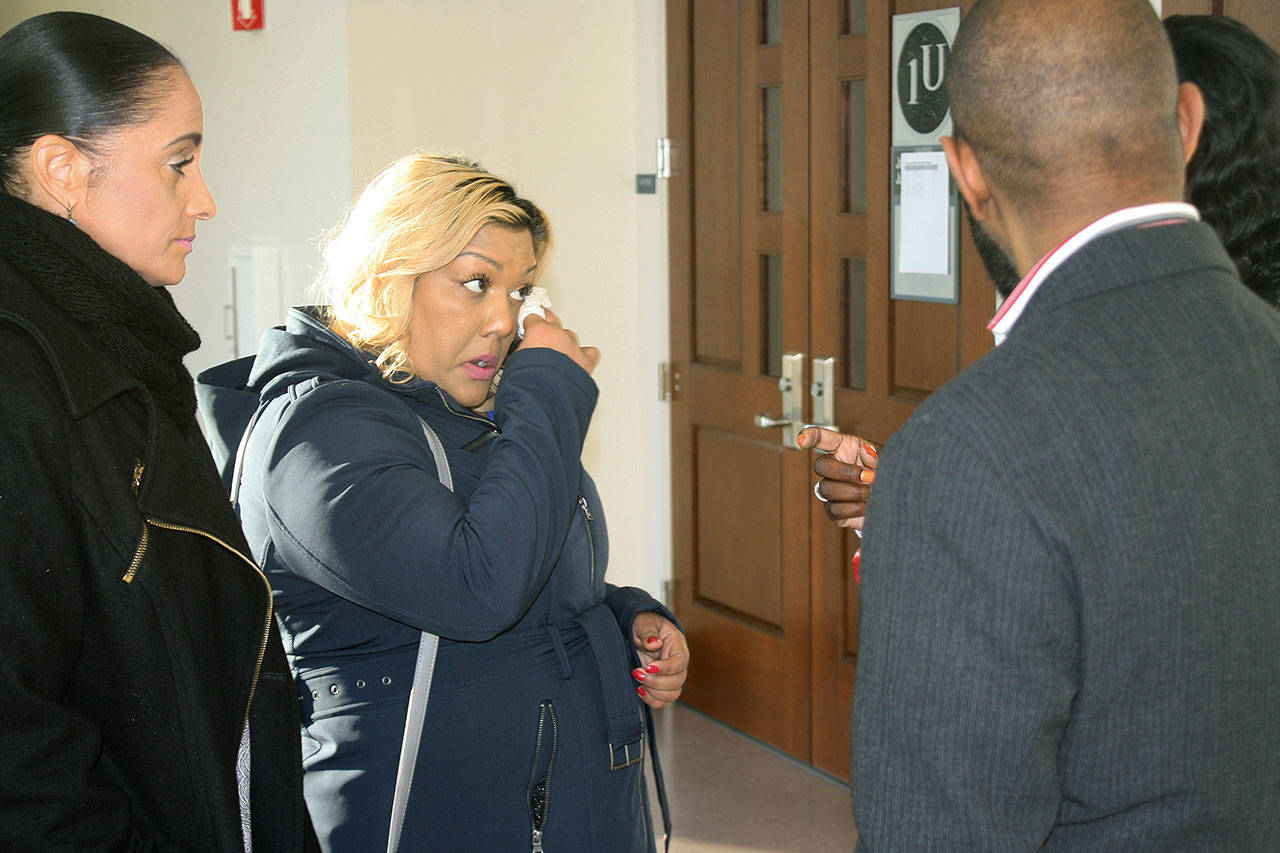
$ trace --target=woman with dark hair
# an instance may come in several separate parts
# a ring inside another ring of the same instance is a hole
[[[1244,283],[1271,305],[1280,305],[1280,56],[1241,22],[1222,15],[1174,15],[1164,21],[1175,55],[1179,81],[1194,83],[1203,93],[1206,113],[1197,148],[1187,167],[1187,199],[1198,208],[1203,220],[1214,228],[1236,265]]]
[[[193,382],[181,360],[200,343],[164,288],[182,280],[198,222],[214,216],[215,205],[199,169],[203,125],[200,99],[180,62],[155,40],[93,14],[52,13],[27,20],[0,37],[0,384],[9,399],[0,417],[0,595],[6,609],[0,630],[0,849],[74,849],[298,850],[315,845],[301,795],[296,702],[273,615],[270,585],[252,560],[196,423]]]
[[[239,504],[247,537],[275,586],[277,606],[302,705],[306,797],[323,847],[333,851],[382,851],[400,838],[402,849],[440,851],[540,850],[612,853],[655,849],[642,765],[647,711],[675,701],[685,681],[689,650],[673,616],[642,590],[606,584],[608,545],[599,495],[580,458],[598,392],[591,374],[600,356],[550,315],[525,318],[523,343],[513,352],[524,308],[546,263],[551,231],[540,210],[500,178],[461,158],[424,155],[403,156],[370,182],[326,248],[319,284],[328,306],[292,310],[284,327],[267,331],[257,355],[208,370],[199,377],[202,415]],[[502,370],[490,418],[479,414]]]

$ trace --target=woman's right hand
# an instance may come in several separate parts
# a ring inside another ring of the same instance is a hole
[[[573,331],[563,327],[558,317],[551,311],[547,309],[545,319],[535,314],[528,316],[525,321],[525,335],[521,348],[545,347],[561,352],[572,359],[589,373],[593,372],[600,359],[600,352],[596,347],[580,345],[578,337]]]

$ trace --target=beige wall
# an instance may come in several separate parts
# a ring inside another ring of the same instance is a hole
[[[558,242],[546,279],[558,311],[586,342],[600,345],[604,358],[596,374],[602,393],[584,457],[600,486],[609,520],[612,583],[642,585],[656,593],[670,573],[669,431],[666,407],[657,401],[656,366],[667,354],[666,194],[635,196],[634,173],[654,171],[654,140],[663,133],[665,108],[663,0],[266,0],[266,27],[262,32],[233,33],[227,0],[194,3],[141,0],[42,2],[3,0],[0,31],[33,14],[63,8],[112,16],[167,43],[187,65],[205,102],[205,171],[221,210],[214,220],[201,226],[186,280],[173,291],[180,307],[201,333],[205,344],[187,362],[194,372],[231,356],[222,328],[231,247],[269,245],[281,252],[282,305],[301,303],[318,259],[315,239],[338,220],[352,193],[389,160],[412,149],[464,151],[509,179],[548,211]]]
[[[647,586],[656,594],[670,571],[668,422],[665,407],[657,401],[656,367],[667,351],[665,195],[635,195],[634,174],[654,171],[654,142],[662,131],[665,111],[663,18],[661,0],[589,0],[555,3],[544,0],[361,0],[348,6],[352,179],[356,188],[394,157],[414,149],[467,153],[512,182],[547,211],[556,235],[556,247],[544,280],[564,321],[604,353],[595,375],[602,392],[583,458],[600,486],[608,516],[611,545],[610,581]]]

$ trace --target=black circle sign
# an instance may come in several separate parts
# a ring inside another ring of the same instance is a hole
[[[944,85],[950,50],[946,37],[938,27],[929,23],[920,23],[909,32],[902,47],[897,68],[898,98],[899,106],[909,126],[918,133],[927,134],[937,130],[948,112],[949,103]]]

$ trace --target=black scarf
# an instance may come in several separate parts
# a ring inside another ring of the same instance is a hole
[[[160,409],[185,433],[195,425],[195,398],[193,380],[183,364],[183,357],[200,346],[199,336],[178,311],[166,288],[149,286],[136,272],[107,252],[67,220],[0,192],[0,256],[61,310],[128,373],[143,383]]]

